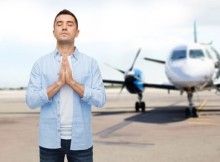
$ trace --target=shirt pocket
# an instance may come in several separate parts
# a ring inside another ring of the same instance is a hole
[[[57,81],[59,77],[59,73],[57,72],[52,73],[48,72],[43,72],[42,75],[42,81],[43,85],[47,87],[47,86],[51,85]]]
[[[77,82],[83,85],[90,86],[91,86],[92,82],[92,77],[90,72],[77,72],[73,74],[73,79]]]
[[[43,68],[41,76],[42,82],[44,85],[45,86],[51,85],[57,81],[59,77],[59,70],[55,67],[50,67],[48,66]]]

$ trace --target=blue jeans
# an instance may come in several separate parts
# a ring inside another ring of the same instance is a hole
[[[64,162],[65,155],[67,156],[68,162],[93,162],[93,147],[90,148],[86,150],[70,150],[70,146],[71,140],[61,140],[61,148],[57,149],[50,149],[44,148],[40,146],[40,162]]]

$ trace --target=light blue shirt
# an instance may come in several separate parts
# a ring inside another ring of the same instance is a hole
[[[40,107],[39,136],[39,145],[46,148],[61,148],[60,127],[60,91],[49,100],[46,89],[49,86],[53,84],[58,80],[61,63],[61,56],[57,50],[55,51],[49,54],[42,57],[36,61],[32,69],[26,93],[26,102],[28,106],[32,109]],[[101,73],[97,63],[94,59],[86,55],[79,52],[76,48],[71,58],[73,77],[75,81],[85,86],[83,98],[73,91],[73,102],[74,107],[73,112],[72,133],[71,144],[71,150],[82,150],[90,148],[93,145],[92,140],[92,134],[91,119],[92,115],[91,110],[91,106],[99,107],[103,107],[106,101],[106,96],[102,79]]]

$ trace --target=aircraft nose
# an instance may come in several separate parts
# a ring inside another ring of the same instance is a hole
[[[182,66],[183,68],[179,70],[182,70],[182,74],[186,76],[187,77],[193,78],[197,78],[197,76],[200,80],[203,77],[209,77],[213,74],[214,70],[214,66],[212,62],[207,60],[206,61],[202,60],[188,60],[190,61],[186,61],[185,66]]]
[[[180,80],[187,82],[187,81],[191,82],[195,82],[198,81],[198,82],[202,81],[206,81],[211,78],[214,72],[214,67],[213,62],[206,60],[207,61],[201,60],[186,60],[181,63],[177,64],[173,64],[172,67],[173,65],[172,69],[173,69],[176,76]]]

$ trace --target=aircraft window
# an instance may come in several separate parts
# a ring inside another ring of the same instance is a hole
[[[176,50],[174,51],[173,52],[171,58],[173,60],[177,60],[186,58],[186,50]]]
[[[190,50],[189,53],[190,58],[199,58],[204,57],[204,54],[202,50]]]

